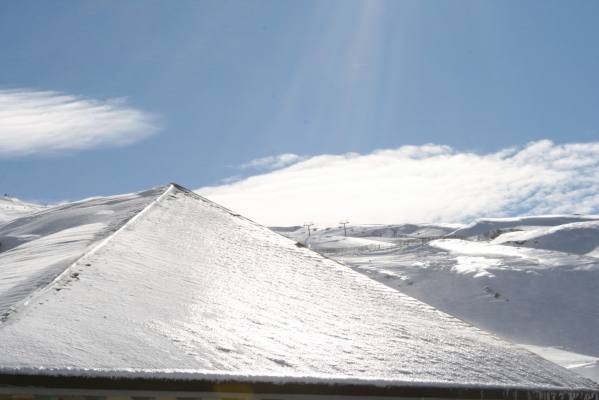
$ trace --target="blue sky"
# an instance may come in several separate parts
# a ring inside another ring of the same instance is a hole
[[[22,198],[53,202],[95,195],[128,192],[172,181],[194,188],[217,185],[224,177],[252,175],[251,169],[238,167],[252,160],[287,153],[308,156],[354,152],[367,155],[375,150],[430,143],[452,147],[453,151],[484,154],[545,139],[558,144],[593,142],[599,140],[599,26],[599,2],[593,1],[219,1],[13,1],[0,3],[0,90],[10,94],[7,101],[14,102],[14,92],[34,97],[42,91],[48,96],[66,96],[95,106],[111,104],[107,119],[128,112],[118,137],[69,145],[27,144],[31,149],[16,152],[8,140],[19,141],[28,134],[9,121],[3,127],[0,114],[0,190]],[[79,131],[69,130],[68,143],[79,143]],[[110,135],[111,121],[101,121],[107,127],[96,135]],[[85,112],[67,118],[89,118]],[[88,120],[77,129],[91,129]]]

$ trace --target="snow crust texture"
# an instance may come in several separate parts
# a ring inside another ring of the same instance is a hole
[[[141,371],[148,376],[169,371],[187,371],[199,376],[219,374],[274,376],[300,376],[305,378],[373,379],[394,382],[540,388],[597,389],[590,381],[520,348],[510,344],[322,256],[191,193],[172,186],[161,194],[156,191],[65,206],[60,213],[82,212],[86,215],[104,215],[102,231],[113,231],[118,224],[105,212],[109,209],[130,221],[92,252],[85,252],[96,228],[70,241],[82,242],[77,251],[85,253],[66,273],[37,293],[24,308],[9,316],[0,326],[0,365],[2,370],[35,369],[78,370]],[[11,278],[18,263],[24,268],[40,259],[36,255],[28,262],[21,259],[32,252],[23,252],[22,257],[13,257],[0,269],[0,281]],[[84,226],[101,223],[99,219],[78,215]],[[43,224],[39,218],[32,218],[28,224]],[[138,218],[128,219],[144,207]],[[68,254],[75,258],[76,250],[69,248]],[[150,199],[160,199],[145,207]]]

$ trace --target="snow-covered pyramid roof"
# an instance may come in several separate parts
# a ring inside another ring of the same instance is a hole
[[[597,398],[597,388],[592,382],[321,256],[273,232],[174,184],[135,194],[92,199],[49,209],[0,227],[0,297],[0,384],[15,381],[17,375],[38,376],[103,377],[188,382],[230,381],[282,385],[348,385],[356,387],[436,388],[441,389],[469,388],[501,390],[518,389],[557,392],[585,391],[587,398]]]

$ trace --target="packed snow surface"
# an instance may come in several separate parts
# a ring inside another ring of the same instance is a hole
[[[147,376],[175,370],[199,375],[294,376],[303,379],[361,380],[372,379],[384,382],[538,388],[597,389],[591,382],[567,370],[339,264],[189,192],[172,187],[113,199],[99,199],[64,207],[65,216],[80,211],[81,226],[100,224],[113,226],[102,230],[114,232],[89,252],[90,238],[99,225],[73,234],[68,241],[80,242],[78,259],[71,263],[63,263],[64,273],[42,289],[29,296],[27,304],[10,314],[0,326],[0,368],[4,371],[41,368],[63,370],[141,371]],[[31,252],[12,257],[19,245],[4,253],[0,281],[11,280],[18,262],[24,268],[30,264],[22,259]],[[73,247],[44,246],[43,259],[77,258]],[[42,236],[44,222],[37,217],[27,222]],[[21,227],[20,235],[37,234]],[[110,210],[120,214],[117,224]],[[61,220],[57,214],[50,226]],[[16,220],[13,229],[25,222]]]
[[[490,232],[483,228],[469,240],[457,239],[451,234],[442,239],[433,238],[417,241],[405,236],[392,241],[396,245],[382,249],[348,248],[332,249],[319,247],[318,242],[331,243],[330,229],[320,229],[309,238],[312,247],[391,287],[484,329],[517,343],[563,366],[599,382],[599,261],[589,249],[595,248],[599,235],[597,216],[587,216],[588,221],[576,222],[581,216],[543,216],[506,219],[485,219],[494,222],[501,221],[503,228],[507,226],[526,230],[502,234],[494,240],[477,234]],[[297,240],[305,240],[306,234],[303,229],[292,232],[280,232]],[[371,230],[370,226],[353,226],[350,232],[358,237]],[[481,222],[477,221],[469,227],[481,227]],[[381,237],[382,242],[389,243],[389,239]],[[522,221],[533,224],[524,226]]]

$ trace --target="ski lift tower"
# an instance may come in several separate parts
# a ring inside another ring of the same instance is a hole
[[[349,224],[349,221],[345,220],[338,223],[341,225],[343,225],[344,231],[344,236],[347,237],[346,225]]]
[[[311,226],[315,225],[312,223],[305,223],[303,226],[307,229],[308,237],[312,236],[311,235]]]

